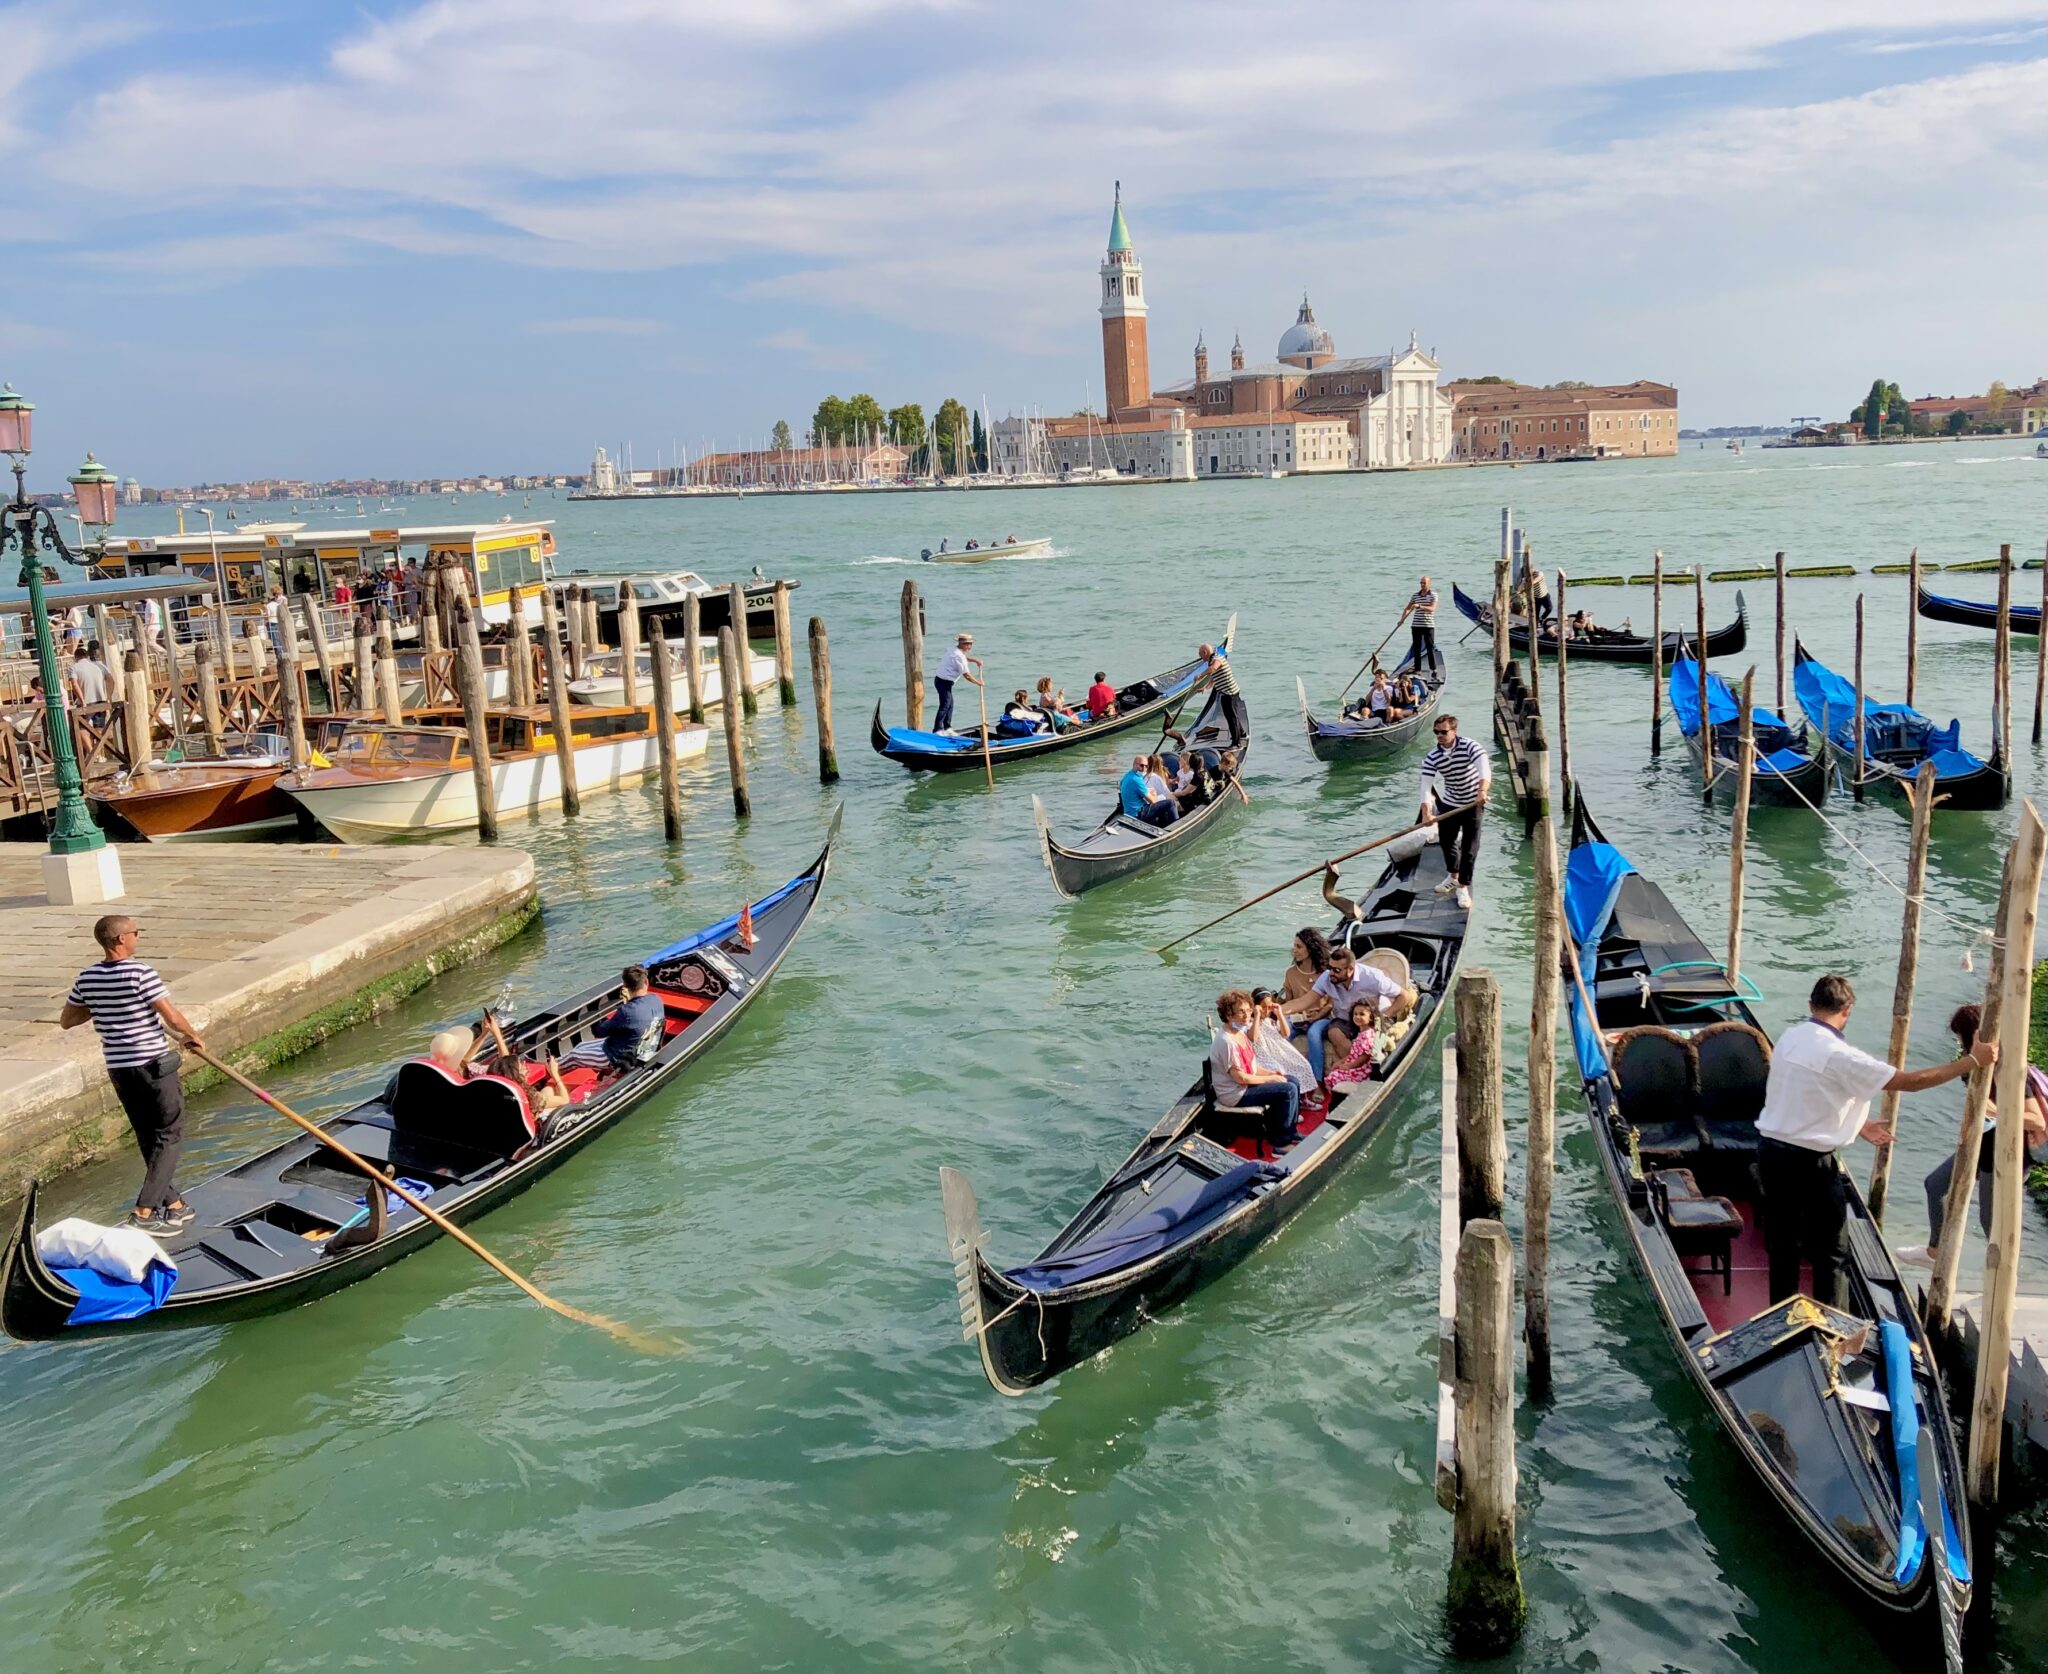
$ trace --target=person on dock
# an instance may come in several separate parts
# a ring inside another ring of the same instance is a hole
[[[171,1045],[164,1025],[174,1028],[194,1048],[204,1047],[200,1033],[169,998],[165,984],[154,969],[134,957],[140,930],[132,916],[108,915],[97,920],[92,931],[104,957],[78,974],[57,1020],[66,1031],[90,1020],[97,1034],[108,1073],[132,1129],[146,1169],[129,1224],[155,1237],[170,1238],[189,1224],[192,1214],[175,1187],[174,1174],[182,1150],[184,1106],[179,1053]]]
[[[648,1047],[665,1018],[666,1009],[661,999],[650,992],[650,977],[645,967],[635,964],[622,970],[621,1004],[594,1025],[591,1039],[577,1045],[559,1059],[562,1068],[632,1069],[646,1060]]]
[[[1234,744],[1248,738],[1248,717],[1240,685],[1228,659],[1228,654],[1205,642],[1199,648],[1199,658],[1204,663],[1211,680],[1212,690],[1223,698]]]
[[[82,719],[94,725],[102,724],[108,716],[111,698],[112,675],[106,665],[97,658],[97,641],[78,645],[65,676]]]
[[[1440,895],[1455,893],[1458,907],[1470,909],[1482,815],[1490,794],[1492,770],[1489,752],[1474,739],[1460,737],[1456,715],[1441,715],[1434,725],[1435,745],[1423,759],[1421,775],[1421,820],[1437,816],[1438,839],[1447,875],[1435,890]],[[1438,815],[1440,808],[1457,811]]]
[[[1895,1066],[1848,1043],[1843,1034],[1856,998],[1848,978],[1830,973],[1818,979],[1809,996],[1809,1017],[1781,1033],[1770,1059],[1763,1109],[1757,1121],[1770,1301],[1773,1305],[1799,1293],[1801,1260],[1812,1266],[1812,1298],[1832,1308],[1843,1306],[1841,1274],[1847,1243],[1846,1181],[1835,1153],[1859,1136],[1878,1144],[1891,1142],[1891,1128],[1870,1118],[1870,1100],[1882,1092],[1921,1092],[1996,1063],[1997,1044],[1978,1039],[1956,1060],[1914,1071]]]
[[[1148,771],[1151,758],[1143,753],[1133,757],[1131,766],[1122,776],[1119,783],[1120,808],[1125,817],[1162,828],[1171,825],[1178,816],[1178,809],[1171,797],[1155,798],[1150,787]]]
[[[933,730],[946,733],[953,725],[953,697],[956,683],[963,679],[978,686],[985,684],[975,671],[983,666],[982,660],[970,655],[974,642],[973,634],[964,633],[957,636],[955,646],[942,656],[934,681],[939,700]]]
[[[1926,1246],[1907,1246],[1897,1251],[1897,1259],[1904,1264],[1927,1267],[1940,1266],[1939,1240],[1956,1159],[1952,1152],[1924,1177],[1930,1231]],[[2048,1138],[2048,1076],[2038,1066],[2028,1065],[2023,1106],[2024,1143],[2031,1162]],[[1992,1222],[1992,1184],[1996,1151],[1990,1140],[1996,1117],[1995,1105],[1986,1103],[1986,1123],[1980,1146],[1976,1186],[1979,1227],[1988,1236]],[[1966,1054],[1974,1047],[1981,1024],[1981,1007],[1966,1003],[1953,1013],[1947,1025],[1957,1042],[1959,1051]]]
[[[1443,669],[1434,634],[1434,620],[1438,599],[1429,576],[1424,574],[1419,577],[1418,588],[1404,606],[1399,620],[1408,620],[1412,614],[1410,666],[1419,671],[1428,666],[1441,678]]]
[[[1254,1002],[1250,993],[1234,988],[1219,995],[1216,1010],[1223,1027],[1210,1051],[1211,1077],[1216,1105],[1228,1109],[1254,1108],[1267,1115],[1266,1143],[1277,1150],[1298,1140],[1302,1089],[1290,1076],[1258,1065],[1253,1034]]]

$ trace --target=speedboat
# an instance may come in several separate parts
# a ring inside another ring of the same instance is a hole
[[[954,549],[942,543],[940,550],[925,549],[920,555],[924,561],[936,563],[977,564],[1000,558],[1037,558],[1050,556],[1052,549],[1052,537],[1011,537],[1003,541]]]
[[[614,650],[585,659],[585,675],[566,686],[571,700],[580,704],[614,705],[624,703],[624,683],[620,665],[620,652]],[[699,685],[706,708],[722,702],[723,690],[718,639],[702,634],[698,642]],[[749,689],[760,693],[776,684],[777,671],[774,659],[743,648]],[[687,710],[689,698],[686,669],[678,641],[671,641],[672,704],[678,714]],[[636,658],[638,697],[651,703],[653,695],[653,663],[651,650],[644,645]]]

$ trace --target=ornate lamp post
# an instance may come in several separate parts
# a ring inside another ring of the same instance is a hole
[[[39,548],[80,566],[83,562],[63,541],[55,515],[27,496],[24,477],[31,446],[33,405],[6,386],[0,386],[0,451],[11,456],[15,483],[14,501],[0,507],[0,555],[18,543],[23,557],[20,582],[28,591],[59,803],[43,870],[52,900],[65,904],[118,897],[122,888],[118,861],[89,817],[65,708],[61,672],[47,614]],[[114,474],[90,456],[72,479],[83,527],[101,528],[114,522],[118,483]]]

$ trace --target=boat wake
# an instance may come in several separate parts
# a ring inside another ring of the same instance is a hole
[[[916,562],[916,560],[890,555],[871,555],[866,557],[848,561],[850,566],[890,565]]]

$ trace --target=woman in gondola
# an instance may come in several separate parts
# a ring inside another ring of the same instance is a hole
[[[1323,933],[1315,927],[1304,927],[1295,935],[1290,952],[1290,962],[1281,986],[1280,995],[1283,1003],[1294,1003],[1310,996],[1315,979],[1327,969],[1329,958],[1329,944]],[[1316,995],[1314,1006],[1303,1010],[1297,1021],[1297,1032],[1305,1033],[1307,1023],[1318,1019],[1328,1011],[1328,1003]]]
[[[1041,676],[1037,683],[1034,706],[1055,732],[1062,732],[1079,720],[1078,715],[1064,702],[1064,690],[1054,691],[1052,678]]]
[[[1210,1053],[1215,1102],[1223,1108],[1256,1108],[1266,1116],[1266,1142],[1277,1150],[1298,1140],[1302,1087],[1289,1075],[1259,1065],[1253,1035],[1254,1003],[1250,993],[1234,988],[1219,995],[1216,1010],[1223,1027]]]
[[[1008,736],[1031,736],[1050,729],[1050,724],[1031,703],[1026,690],[1018,689],[1004,711],[998,731]]]

